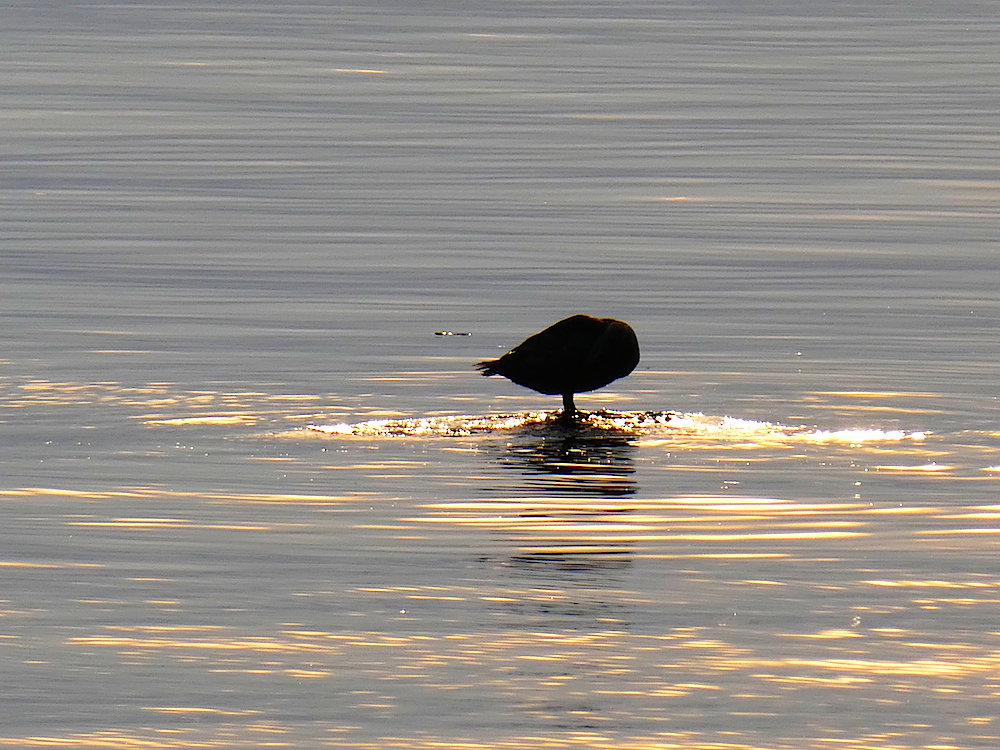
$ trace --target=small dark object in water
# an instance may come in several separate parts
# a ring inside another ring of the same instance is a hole
[[[439,331],[435,331],[435,335],[440,336],[471,336],[471,333],[467,332],[440,331]]]
[[[577,414],[573,394],[599,389],[631,373],[639,362],[640,354],[637,338],[632,328],[622,321],[579,314],[560,321],[532,336],[498,359],[481,361],[476,366],[484,376],[501,375],[520,385],[545,394],[562,396],[564,408],[560,420],[572,421]]]

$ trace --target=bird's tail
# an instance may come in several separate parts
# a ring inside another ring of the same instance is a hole
[[[483,376],[490,376],[500,374],[496,367],[499,361],[500,360],[484,360],[477,363],[475,367],[481,372]]]

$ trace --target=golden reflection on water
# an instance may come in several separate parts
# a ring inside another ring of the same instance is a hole
[[[205,425],[230,426],[251,426],[273,419],[308,419],[316,413],[296,414],[303,408],[310,406],[318,407],[322,400],[320,396],[307,394],[272,394],[255,391],[184,390],[172,383],[151,383],[141,386],[128,386],[115,382],[78,383],[34,379],[19,383],[2,383],[3,408],[17,410],[82,406],[100,407],[103,414],[112,414],[116,410],[124,410],[126,419],[153,427],[171,427]]]
[[[696,731],[672,731],[673,713],[690,711],[710,694],[727,701],[727,712],[774,722],[800,701],[846,701],[844,724],[877,722],[872,716],[914,703],[930,707],[950,694],[962,695],[968,707],[965,739],[980,747],[997,737],[996,719],[990,707],[1000,695],[1000,648],[987,648],[926,641],[926,635],[901,629],[837,629],[805,633],[778,633],[772,642],[713,627],[666,627],[654,635],[618,629],[554,632],[493,629],[488,632],[415,633],[407,634],[334,632],[288,628],[271,637],[249,637],[226,628],[156,628],[137,626],[99,635],[70,637],[64,648],[111,651],[126,666],[176,661],[215,673],[318,683],[338,683],[347,669],[363,676],[351,680],[351,702],[368,719],[394,715],[402,697],[416,689],[441,707],[470,690],[484,703],[510,708],[545,725],[570,721],[569,727],[520,735],[515,731],[482,745],[474,740],[425,732],[387,745],[417,747],[574,747],[586,736],[585,746],[610,748],[679,747],[781,748],[822,746],[830,738],[804,736],[800,744],[769,740],[718,742]],[[217,730],[188,728],[170,744],[158,744],[153,733],[87,735],[20,738],[24,746],[107,747],[218,747],[238,737],[242,746],[251,741],[264,712],[257,710],[229,710],[200,706],[145,706],[147,712],[168,715],[210,714],[229,722]],[[885,749],[931,747],[937,727],[898,727],[886,734],[856,733],[843,740],[850,747]],[[627,719],[660,728],[623,737],[612,726]],[[345,736],[331,746],[355,747],[386,746],[352,739],[350,726],[338,726]],[[296,727],[272,721],[269,726],[295,746]],[[963,747],[938,740],[933,747]]]
[[[860,502],[809,502],[724,495],[648,498],[620,491],[594,501],[585,494],[479,498],[418,504],[400,515],[388,538],[409,539],[408,530],[429,527],[479,553],[498,572],[458,584],[358,586],[350,592],[360,608],[399,602],[398,628],[357,630],[347,618],[330,627],[286,621],[266,634],[231,625],[92,624],[90,633],[68,634],[56,649],[67,654],[93,654],[119,671],[151,670],[266,681],[274,690],[301,683],[346,703],[366,721],[323,725],[324,747],[602,747],[606,748],[723,747],[759,750],[823,746],[840,734],[849,747],[887,749],[988,746],[1000,738],[992,707],[1000,696],[1000,632],[993,618],[1000,604],[1000,576],[958,568],[938,576],[888,575],[881,546],[912,547],[930,531],[953,531],[978,518],[982,506],[883,508]],[[0,738],[0,745],[23,747],[157,747],[298,746],[302,727],[277,720],[261,709],[178,704],[141,706],[148,715],[183,722],[175,728]],[[366,740],[359,725],[394,717],[411,701],[427,701],[428,711],[455,711],[470,693],[478,703],[541,727],[523,735],[514,730],[488,743],[456,730]],[[222,493],[217,500],[312,508],[353,502],[351,497]],[[924,628],[909,613],[957,610],[993,625],[957,634]],[[721,700],[729,720],[745,716],[745,736],[722,737],[685,719],[704,709]],[[768,723],[790,721],[788,712],[844,703],[844,714],[827,710],[795,728],[801,741],[769,741]],[[4,492],[10,499],[48,498],[156,497],[154,488],[95,494],[38,488]],[[116,518],[108,525],[155,534],[185,530],[171,519],[149,517],[144,524]],[[958,700],[963,709],[944,726],[921,723],[920,716],[941,714],[941,700]],[[636,589],[636,566],[661,566],[661,577],[644,575],[646,589]],[[437,608],[466,614],[428,623],[419,613]],[[896,716],[892,732],[871,732],[885,716]],[[562,467],[567,456],[560,450],[542,454]],[[507,470],[539,469],[518,459]],[[233,523],[225,531],[244,534],[252,528]],[[183,598],[169,601],[179,613],[187,606]],[[949,741],[961,729],[964,744]],[[594,455],[607,459],[607,444]]]
[[[279,747],[424,748],[716,748],[720,750],[791,750],[837,746],[875,750],[994,747],[1000,743],[995,707],[1000,694],[1000,579],[991,566],[1000,542],[1000,506],[995,501],[915,496],[912,503],[879,502],[852,490],[837,498],[784,497],[741,491],[745,478],[786,465],[841,463],[892,482],[932,482],[937,486],[986,486],[998,478],[989,435],[962,435],[958,446],[922,432],[870,429],[827,431],[720,417],[605,413],[600,418],[627,422],[568,434],[525,414],[481,417],[379,418],[333,430],[281,430],[278,439],[339,441],[359,449],[321,467],[324,473],[364,478],[353,492],[200,491],[153,485],[97,489],[37,486],[0,490],[0,502],[22,504],[73,536],[178,543],[202,534],[215,545],[290,555],[300,535],[315,534],[324,546],[352,539],[376,567],[381,553],[405,553],[419,571],[387,571],[386,580],[343,587],[333,573],[309,580],[251,581],[232,570],[233,586],[294,586],[277,621],[248,608],[199,625],[191,618],[213,607],[180,587],[169,571],[136,570],[113,559],[0,559],[5,574],[111,581],[114,593],[77,594],[71,605],[87,612],[42,650],[23,651],[31,633],[4,632],[0,647],[21,669],[70,664],[77,675],[113,674],[203,686],[190,701],[136,702],[145,718],[126,729],[21,735],[0,729],[0,746],[107,748]],[[256,427],[271,417],[303,425],[312,400],[255,394],[179,393],[167,383],[131,390],[116,386],[33,383],[23,388],[20,405],[111,404],[148,430]],[[435,450],[460,457],[480,471],[438,497],[377,492],[366,481],[397,479],[405,483],[436,463]],[[328,709],[301,723],[272,708],[271,697],[319,702]],[[0,603],[0,624],[61,617],[51,601],[33,610]],[[716,475],[727,490],[713,493],[670,492],[670,480]],[[418,455],[367,450],[399,440],[425,440]],[[304,463],[301,457],[253,455],[246,462]],[[144,583],[143,598],[130,599],[128,583]],[[451,716],[463,720],[442,726],[433,719]]]

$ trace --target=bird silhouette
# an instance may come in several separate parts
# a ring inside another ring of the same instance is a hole
[[[574,394],[598,389],[631,373],[639,362],[640,354],[637,338],[632,328],[624,321],[579,314],[564,319],[533,335],[498,359],[481,361],[476,366],[484,376],[501,375],[515,383],[544,394],[562,396],[564,408],[559,420],[566,422],[574,421],[578,414],[574,402]]]

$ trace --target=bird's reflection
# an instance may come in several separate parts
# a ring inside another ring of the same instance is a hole
[[[502,527],[513,553],[495,562],[513,578],[538,583],[541,579],[563,590],[577,592],[566,600],[551,598],[544,604],[549,616],[554,608],[569,616],[591,615],[618,606],[606,601],[607,591],[619,589],[632,565],[632,542],[617,532],[634,510],[628,498],[636,492],[634,457],[635,448],[629,436],[601,430],[567,429],[554,425],[529,427],[514,435],[495,455],[495,464],[501,468],[501,481],[490,484],[489,494],[502,494],[511,501],[510,522]],[[602,591],[606,594],[580,598],[581,591]]]
[[[503,468],[516,472],[519,489],[536,494],[567,496],[576,495],[595,497],[621,497],[635,492],[633,453],[635,449],[627,437],[613,434],[589,434],[557,432],[550,434],[526,432],[507,443],[497,462]]]

